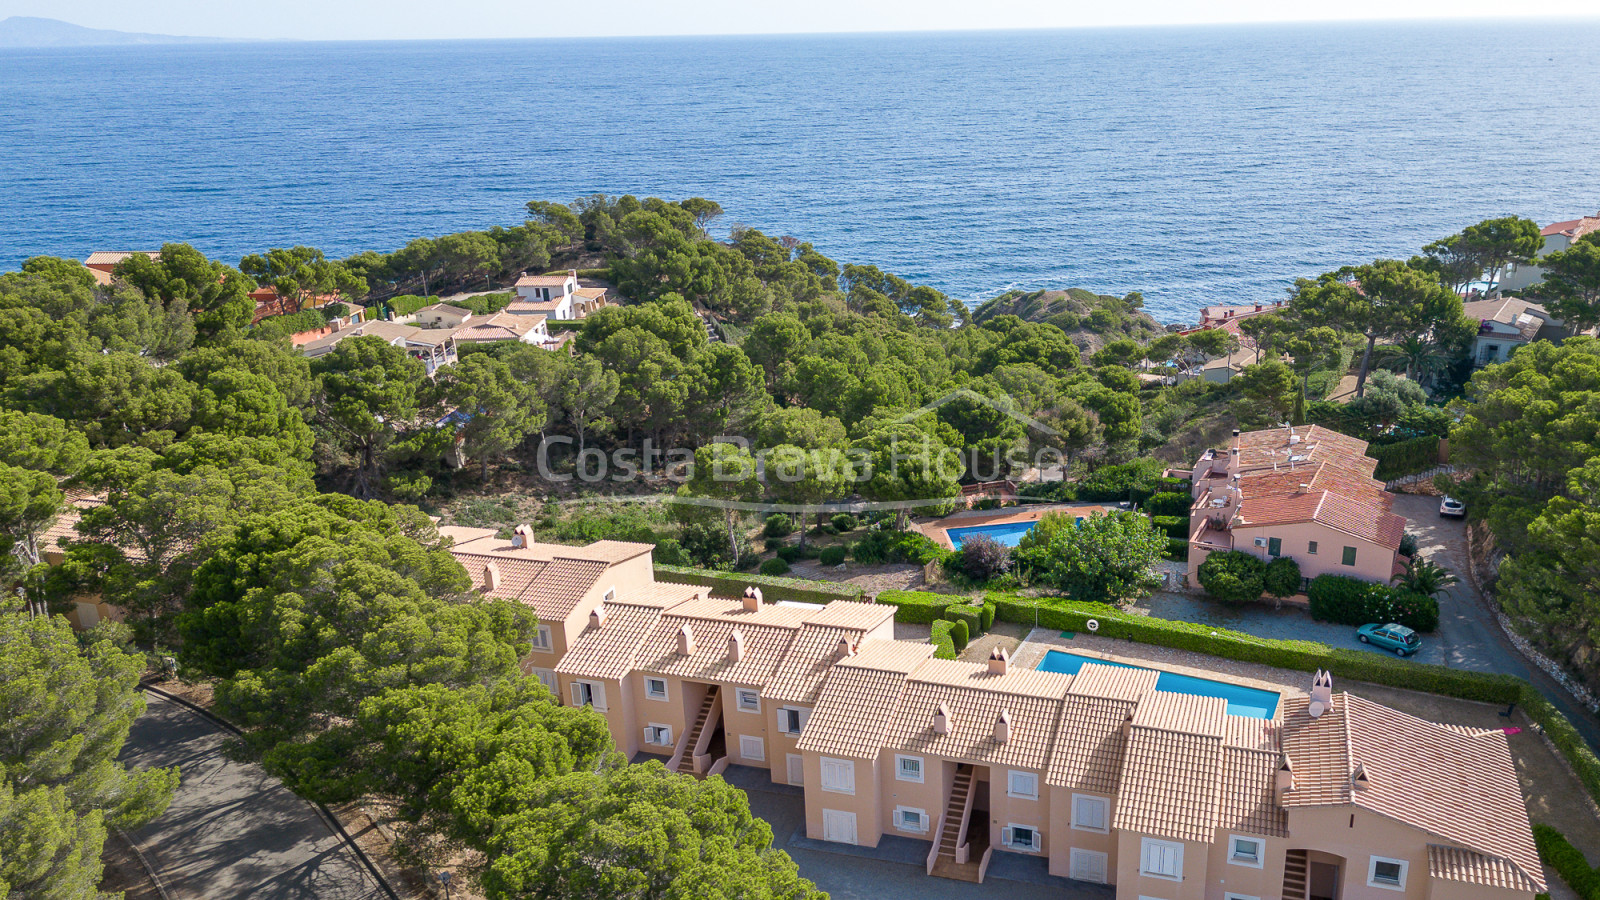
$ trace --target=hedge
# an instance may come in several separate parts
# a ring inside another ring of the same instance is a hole
[[[1194,501],[1190,494],[1181,492],[1162,491],[1154,494],[1144,503],[1144,511],[1153,516],[1178,516],[1187,521],[1189,513]]]
[[[781,576],[786,574],[790,571],[790,567],[787,561],[780,556],[762,562],[759,569],[760,574],[764,576]]]
[[[261,333],[276,336],[283,336],[319,330],[326,327],[328,322],[319,310],[311,309],[291,314],[272,316],[264,319],[255,326]]]
[[[955,659],[957,654],[951,632],[955,623],[948,620],[933,621],[929,642],[936,647],[934,657],[940,659]]]
[[[1312,617],[1317,620],[1352,625],[1397,623],[1421,632],[1432,632],[1438,628],[1439,610],[1437,599],[1381,584],[1340,575],[1322,574],[1311,580],[1307,593]]]
[[[704,569],[656,564],[654,570],[657,580],[706,586],[719,595],[737,597],[742,596],[746,586],[759,587],[763,592],[764,598],[771,601],[792,601],[824,604],[836,600],[861,601],[864,591],[860,586],[792,578],[714,571]]]
[[[1177,538],[1169,538],[1166,554],[1169,559],[1187,561],[1189,552],[1189,543],[1187,539]]]
[[[609,280],[611,271],[609,268],[591,268],[577,270],[578,277],[583,278]],[[551,274],[561,275],[567,273],[559,271]]]
[[[1378,461],[1373,477],[1384,481],[1424,471],[1438,465],[1439,439],[1436,435],[1425,435],[1392,444],[1369,446],[1367,454]]]
[[[955,650],[959,653],[966,648],[971,638],[971,632],[967,620],[953,620],[949,633]]]
[[[1573,846],[1561,832],[1550,826],[1542,824],[1533,824],[1532,831],[1541,862],[1554,871],[1584,900],[1600,900],[1600,874],[1589,865],[1583,853]]]
[[[886,590],[877,594],[875,602],[896,606],[895,621],[902,623],[917,624],[928,624],[945,619],[947,611],[952,605],[964,601],[961,597],[926,592],[891,590]]]
[[[983,607],[975,606],[958,603],[948,607],[943,617],[953,621],[966,623],[969,636],[977,636],[985,631],[982,625]]]
[[[987,632],[991,630],[996,616],[996,608],[994,604],[986,601],[982,604],[980,623],[982,632]]]
[[[424,307],[439,302],[439,297],[435,296],[402,295],[389,299],[385,304],[390,311],[396,316],[404,316],[409,315]]]
[[[1460,670],[1403,660],[1363,650],[1330,647],[1319,642],[1269,639],[1210,626],[1127,614],[1109,606],[1050,598],[1027,598],[993,592],[985,600],[995,604],[999,621],[1033,624],[1037,604],[1039,625],[1066,631],[1084,631],[1087,620],[1094,617],[1100,625],[1096,634],[1305,672],[1325,669],[1341,678],[1495,704],[1519,703],[1529,719],[1538,725],[1574,770],[1591,797],[1600,804],[1600,758],[1566,717],[1533,684],[1513,676]]]
[[[1189,533],[1190,521],[1187,517],[1159,515],[1151,517],[1152,523],[1157,527],[1163,529],[1170,538],[1187,540]]]
[[[574,332],[581,331],[584,326],[583,322],[579,320],[556,320],[554,321],[546,320],[547,331],[553,334],[571,331]]]

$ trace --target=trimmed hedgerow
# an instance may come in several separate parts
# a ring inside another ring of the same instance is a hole
[[[1158,516],[1167,516],[1182,517],[1186,522],[1194,501],[1188,493],[1172,491],[1161,491],[1152,495],[1145,503],[1143,507],[1144,511],[1153,517]]]
[[[991,602],[985,601],[981,608],[980,619],[981,631],[986,632],[991,631],[996,615],[996,606]]]
[[[954,647],[957,653],[965,649],[970,641],[971,633],[968,621],[964,619],[953,620],[949,633]]]
[[[936,647],[934,657],[940,659],[956,659],[957,653],[952,635],[952,631],[956,623],[946,620],[933,621],[929,642]]]
[[[966,624],[969,636],[976,636],[982,633],[984,629],[982,623],[983,608],[979,606],[968,605],[963,602],[947,607],[944,617],[952,621],[962,622]]]
[[[1310,612],[1314,619],[1350,625],[1399,623],[1420,632],[1432,632],[1438,627],[1439,610],[1437,601],[1433,598],[1389,586],[1345,576],[1325,574],[1312,579],[1307,592],[1310,603]]]
[[[1440,439],[1437,435],[1426,435],[1391,444],[1370,446],[1366,453],[1378,462],[1373,476],[1380,480],[1387,480],[1425,471],[1439,464],[1438,459]]]
[[[1533,824],[1532,831],[1541,862],[1553,870],[1584,900],[1600,900],[1600,873],[1589,865],[1583,853],[1573,846],[1561,832],[1550,826],[1542,824]]]
[[[952,604],[962,602],[962,598],[949,595],[912,591],[886,590],[877,594],[875,602],[896,606],[895,620],[900,623],[919,624],[928,624],[945,618],[946,612]]]
[[[1600,758],[1568,719],[1536,688],[1528,682],[1521,682],[1523,690],[1520,701],[1525,714],[1544,729],[1545,735],[1565,757],[1594,800],[1600,804]]]
[[[707,586],[718,595],[736,597],[741,596],[747,586],[760,587],[766,600],[773,601],[783,600],[824,604],[836,600],[861,601],[864,593],[860,586],[800,579],[714,571],[704,569],[657,564],[654,568],[657,580],[662,581]]]
[[[1187,539],[1189,534],[1190,521],[1187,517],[1168,515],[1155,515],[1151,520],[1153,525],[1164,530],[1169,537]]]
[[[1178,538],[1169,538],[1166,553],[1167,559],[1187,561],[1189,552],[1189,543],[1186,539]]]

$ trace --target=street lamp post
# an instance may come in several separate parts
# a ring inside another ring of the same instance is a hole
[[[437,877],[445,889],[446,900],[449,900],[450,896],[451,873],[448,871],[440,871]]]

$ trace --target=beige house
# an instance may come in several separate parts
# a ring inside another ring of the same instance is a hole
[[[514,315],[542,315],[552,320],[571,320],[582,319],[595,310],[607,305],[607,293],[604,288],[579,286],[576,269],[563,274],[547,275],[524,274],[515,284],[517,296],[504,310]]]
[[[1479,328],[1471,350],[1474,367],[1504,362],[1517,348],[1537,340],[1548,340],[1559,344],[1567,334],[1566,326],[1540,305],[1520,298],[1497,297],[1493,299],[1467,301],[1463,305],[1463,317],[1478,321]]]
[[[160,260],[160,251],[94,251],[85,259],[84,263],[99,285],[110,285],[112,281],[112,273],[116,265],[129,257],[142,254],[153,260]]]
[[[1377,461],[1365,455],[1366,442],[1317,426],[1300,426],[1241,433],[1236,430],[1227,452],[1207,450],[1191,472],[1195,502],[1191,511],[1188,574],[1191,583],[1198,583],[1198,567],[1212,551],[1240,550],[1267,560],[1284,555],[1295,559],[1305,580],[1324,574],[1344,575],[1385,583],[1406,564],[1398,550],[1406,521],[1392,512],[1393,498],[1373,476]]]

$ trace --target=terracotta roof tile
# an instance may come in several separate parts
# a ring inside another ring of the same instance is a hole
[[[886,743],[886,732],[893,718],[890,712],[900,707],[907,684],[906,672],[845,663],[834,667],[825,681],[816,706],[796,744],[799,750],[858,759],[875,760]]]
[[[1519,867],[1507,860],[1489,856],[1465,849],[1434,844],[1428,846],[1430,877],[1512,890],[1527,893],[1541,893],[1545,888],[1543,881],[1533,881]]]
[[[1309,700],[1303,697],[1285,697],[1282,701],[1281,746],[1293,769],[1295,786],[1283,797],[1285,807],[1320,806],[1344,804],[1350,801],[1350,774],[1353,768],[1349,755],[1348,733],[1344,722],[1345,706],[1337,697],[1333,706],[1318,718],[1312,720],[1307,711]]]
[[[1280,757],[1279,753],[1225,746],[1221,749],[1222,773],[1217,827],[1221,829],[1274,837],[1288,837],[1287,811],[1276,802],[1276,774]]]
[[[707,598],[688,601],[667,611],[643,642],[636,667],[641,671],[703,681],[765,686],[799,630],[802,620],[815,611],[768,604],[753,612],[744,612],[741,601]],[[679,633],[687,625],[694,642],[693,653],[679,654]],[[739,660],[734,662],[728,648],[736,631],[743,641]]]
[[[1114,827],[1154,836],[1209,843],[1214,839],[1218,815],[1221,774],[1221,739],[1216,737],[1135,725],[1128,741],[1124,771],[1119,785]]]
[[[835,600],[821,607],[813,614],[805,619],[806,625],[831,626],[855,629],[870,630],[879,626],[892,619],[894,615],[894,607],[888,605],[842,600]]]
[[[1136,701],[1155,690],[1155,684],[1161,674],[1153,670],[1134,667],[1085,663],[1075,675],[1069,689],[1069,694],[1126,701]]]
[[[1226,702],[1223,698],[1155,691],[1138,704],[1133,722],[1134,728],[1147,728],[1203,735],[1220,739],[1225,734]]]
[[[572,643],[556,667],[557,673],[593,678],[621,679],[633,669],[644,637],[658,622],[662,614],[662,607],[625,603],[606,604],[606,622],[599,628],[588,624]]]
[[[1054,673],[1013,669],[1005,675],[990,674],[986,665],[930,659],[909,676],[900,708],[892,718],[886,737],[886,747],[981,763],[1041,771],[1047,770],[1063,703],[1071,677]],[[1003,710],[1010,717],[1009,738],[1003,743],[996,739],[995,725]],[[941,705],[949,711],[948,732],[941,734],[934,729],[934,718]]]
[[[1241,748],[1278,752],[1280,748],[1279,737],[1279,726],[1276,720],[1255,718],[1243,716],[1227,715],[1224,722],[1225,726],[1224,742],[1229,746]]]
[[[571,276],[567,273],[557,275],[524,275],[518,278],[515,284],[516,287],[535,286],[563,286]]]
[[[864,633],[862,629],[842,628],[808,622],[802,626],[763,690],[763,695],[777,701],[812,706],[816,703],[829,670],[839,660],[838,649],[841,637],[847,640],[853,647],[859,643]]]
[[[1064,702],[1061,722],[1046,779],[1047,784],[1109,795],[1116,793],[1123,766],[1127,738],[1122,727],[1133,714],[1134,702],[1069,693]]]

